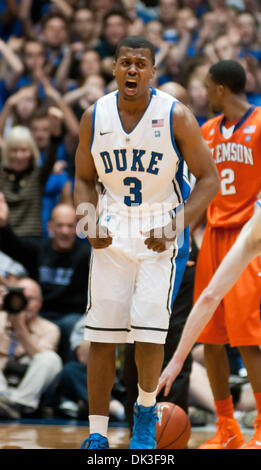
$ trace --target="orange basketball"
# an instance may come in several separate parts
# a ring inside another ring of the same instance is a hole
[[[156,427],[156,433],[157,449],[184,449],[186,446],[190,437],[191,427],[190,421],[187,415],[183,409],[177,405],[173,403],[169,402],[158,402],[157,405],[157,409],[159,420]]]

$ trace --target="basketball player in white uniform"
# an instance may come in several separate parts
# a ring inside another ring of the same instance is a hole
[[[182,367],[184,361],[202,331],[214,313],[217,307],[225,295],[233,286],[244,270],[252,259],[261,254],[261,198],[256,202],[253,216],[244,226],[239,235],[236,241],[221,263],[209,284],[202,293],[193,307],[187,320],[177,349],[169,363],[160,376],[158,392],[165,386],[164,395],[167,395],[172,383],[178,375]],[[261,297],[260,299],[260,310],[261,308]]]
[[[82,232],[88,220],[88,238],[93,248],[90,275],[85,338],[91,342],[88,364],[88,381],[90,436],[83,444],[83,448],[108,448],[107,434],[109,401],[115,375],[115,343],[135,342],[135,357],[138,373],[138,397],[134,412],[134,426],[130,448],[155,448],[156,410],[156,391],[163,360],[164,344],[167,332],[175,281],[176,263],[184,228],[201,214],[218,191],[219,184],[216,169],[207,146],[201,136],[200,130],[191,112],[171,96],[150,87],[150,82],[155,73],[154,58],[154,49],[151,43],[141,37],[130,37],[123,40],[117,47],[114,68],[114,73],[119,90],[103,97],[83,115],[80,126],[79,143],[76,154],[75,202]],[[99,199],[97,184],[98,178],[104,189],[98,223],[93,210],[89,209],[87,220],[84,216],[83,203],[89,203],[96,207]],[[183,160],[198,180],[190,196],[188,185],[183,178]]]

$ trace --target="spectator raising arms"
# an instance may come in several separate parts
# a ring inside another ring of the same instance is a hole
[[[54,165],[56,157],[56,150],[60,141],[61,125],[60,117],[53,113],[52,120],[53,124],[52,129],[52,136],[49,148],[48,154],[42,166],[39,165],[39,150],[29,129],[23,126],[14,126],[3,141],[2,156],[2,160],[0,168],[0,186],[4,194],[10,209],[10,224],[18,236],[29,237],[40,237],[42,234],[42,222],[41,218],[42,198],[45,185]]]

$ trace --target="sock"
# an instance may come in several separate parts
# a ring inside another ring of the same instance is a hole
[[[137,404],[146,407],[150,407],[155,405],[156,401],[156,396],[157,388],[155,391],[151,392],[147,392],[142,389],[141,388],[138,383],[138,393]]]
[[[256,402],[258,417],[261,417],[261,392],[257,392],[259,393],[254,393],[254,395]]]
[[[223,416],[229,417],[230,418],[234,418],[234,410],[232,396],[231,394],[228,398],[221,400],[214,400],[217,414],[218,417]]]
[[[101,415],[89,415],[89,429],[90,434],[97,433],[107,438],[108,426],[109,417]]]

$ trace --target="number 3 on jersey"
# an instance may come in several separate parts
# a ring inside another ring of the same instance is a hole
[[[123,181],[124,185],[130,187],[129,191],[130,195],[131,196],[125,196],[124,199],[124,203],[128,206],[136,205],[135,206],[142,204],[142,195],[141,190],[142,186],[141,182],[138,178],[134,177],[126,177]]]
[[[234,169],[233,171],[231,168],[226,168],[228,169],[223,169],[220,174],[221,178],[222,178],[220,183],[221,185],[221,194],[224,195],[231,195],[236,194],[236,189],[233,183],[234,183],[235,177]]]

